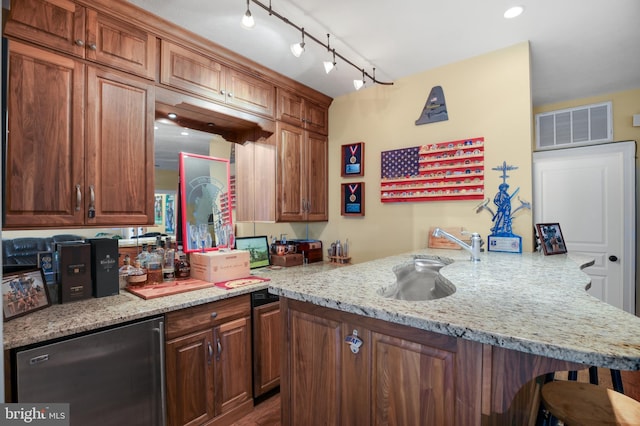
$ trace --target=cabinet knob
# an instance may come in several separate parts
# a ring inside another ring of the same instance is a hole
[[[232,98],[234,96],[232,92],[229,92],[228,95],[228,97]]]
[[[81,47],[84,46],[84,41],[79,39],[75,40],[75,42],[76,45]]]
[[[616,262],[618,259],[618,257],[614,255],[612,255],[608,257],[609,261],[614,262]]]
[[[218,312],[212,312],[211,314],[211,318],[214,319],[216,318],[218,314],[216,313]]]
[[[94,51],[97,50],[97,47],[95,43],[91,43],[88,45],[89,49]]]
[[[226,91],[225,90],[221,90],[220,92],[222,95],[226,95]]]

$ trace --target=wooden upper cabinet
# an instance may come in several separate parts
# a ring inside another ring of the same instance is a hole
[[[94,67],[88,67],[87,100],[86,137],[86,182],[85,187],[88,191],[88,197],[85,202],[87,212],[93,203],[95,210],[95,218],[87,217],[87,223],[94,225],[109,225],[148,224],[153,223],[154,189],[154,135],[153,124],[155,100],[153,85],[144,80],[126,76],[120,73],[107,71]]]
[[[208,56],[173,43],[163,40],[161,50],[161,62],[160,83],[218,102],[272,118],[275,110],[275,86],[268,82],[248,75],[230,68]]]
[[[319,104],[303,96],[278,87],[277,92],[277,119],[289,123],[296,125],[308,130],[325,135],[328,135],[328,107]]]
[[[5,26],[5,34],[51,48],[55,50],[93,61],[150,79],[155,79],[156,60],[155,36],[131,24],[112,18],[94,10],[86,8],[68,0],[12,0],[9,18]]]
[[[84,128],[83,123],[85,66],[70,58],[20,43],[9,41],[8,91],[7,95],[8,127],[5,163],[5,196],[4,201],[5,215],[3,227],[60,225],[83,224],[82,189],[84,174]]]
[[[5,34],[36,43],[60,51],[80,57],[84,57],[85,51],[84,41],[86,36],[85,21],[86,9],[70,0],[12,0],[8,20],[5,25]]]
[[[61,55],[11,40],[9,44],[8,109],[8,131],[5,177],[6,188],[4,228],[97,225],[153,224],[153,114],[154,96],[153,85],[144,80],[120,73],[103,71],[93,66],[87,66],[69,56]]]
[[[328,198],[327,193],[328,171],[328,141],[326,136],[313,133],[283,122],[278,122],[276,127],[277,131],[276,186],[276,219],[280,222],[311,221],[328,221]]]
[[[156,49],[155,36],[126,22],[115,19],[93,10],[88,9],[86,14],[87,18],[86,55],[87,59],[151,79],[155,79],[156,61]]]

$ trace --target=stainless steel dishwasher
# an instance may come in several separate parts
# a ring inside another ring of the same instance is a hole
[[[16,402],[70,403],[70,422],[71,426],[98,425],[156,426],[165,424],[164,365],[164,318],[157,317],[32,348],[16,351]]]

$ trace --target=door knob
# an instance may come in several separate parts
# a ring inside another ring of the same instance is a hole
[[[614,255],[612,255],[608,257],[609,261],[614,262],[616,262],[618,259],[618,257]]]

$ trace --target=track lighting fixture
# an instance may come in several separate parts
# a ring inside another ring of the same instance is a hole
[[[302,41],[299,43],[292,44],[290,47],[292,54],[296,57],[300,57],[304,51],[305,49],[305,44],[304,39],[305,33],[304,28],[301,29],[302,35]]]
[[[302,32],[302,39],[301,43],[291,44],[291,52],[297,57],[301,56],[305,49],[305,36],[321,46],[325,48],[333,54],[333,62],[325,61],[324,63],[325,71],[328,73],[336,67],[336,57],[355,68],[363,74],[362,80],[354,80],[354,86],[358,91],[365,83],[365,78],[369,78],[374,84],[393,85],[393,82],[386,82],[378,81],[375,77],[375,68],[372,76],[367,73],[364,68],[359,67],[342,55],[337,52],[329,46],[329,39],[325,45],[322,41],[310,34],[305,32],[304,28],[299,26],[292,22],[287,18],[272,9],[270,0],[268,6],[263,3],[259,0],[247,0],[247,11],[244,16],[250,15],[249,6],[250,1],[264,10],[268,12],[269,16],[275,16],[283,22]],[[356,83],[358,81],[361,83]]]
[[[323,63],[325,71],[328,75],[336,66],[335,49],[333,49],[333,61],[324,61]],[[331,51],[330,44],[330,34],[327,34],[327,52]]]
[[[365,72],[363,68],[362,70],[362,79],[356,79],[353,81],[354,87],[356,90],[360,90],[365,84]]]
[[[250,0],[247,0],[247,9],[245,13],[242,18],[242,26],[248,29],[252,29],[255,25],[255,21],[250,11],[249,4]]]

